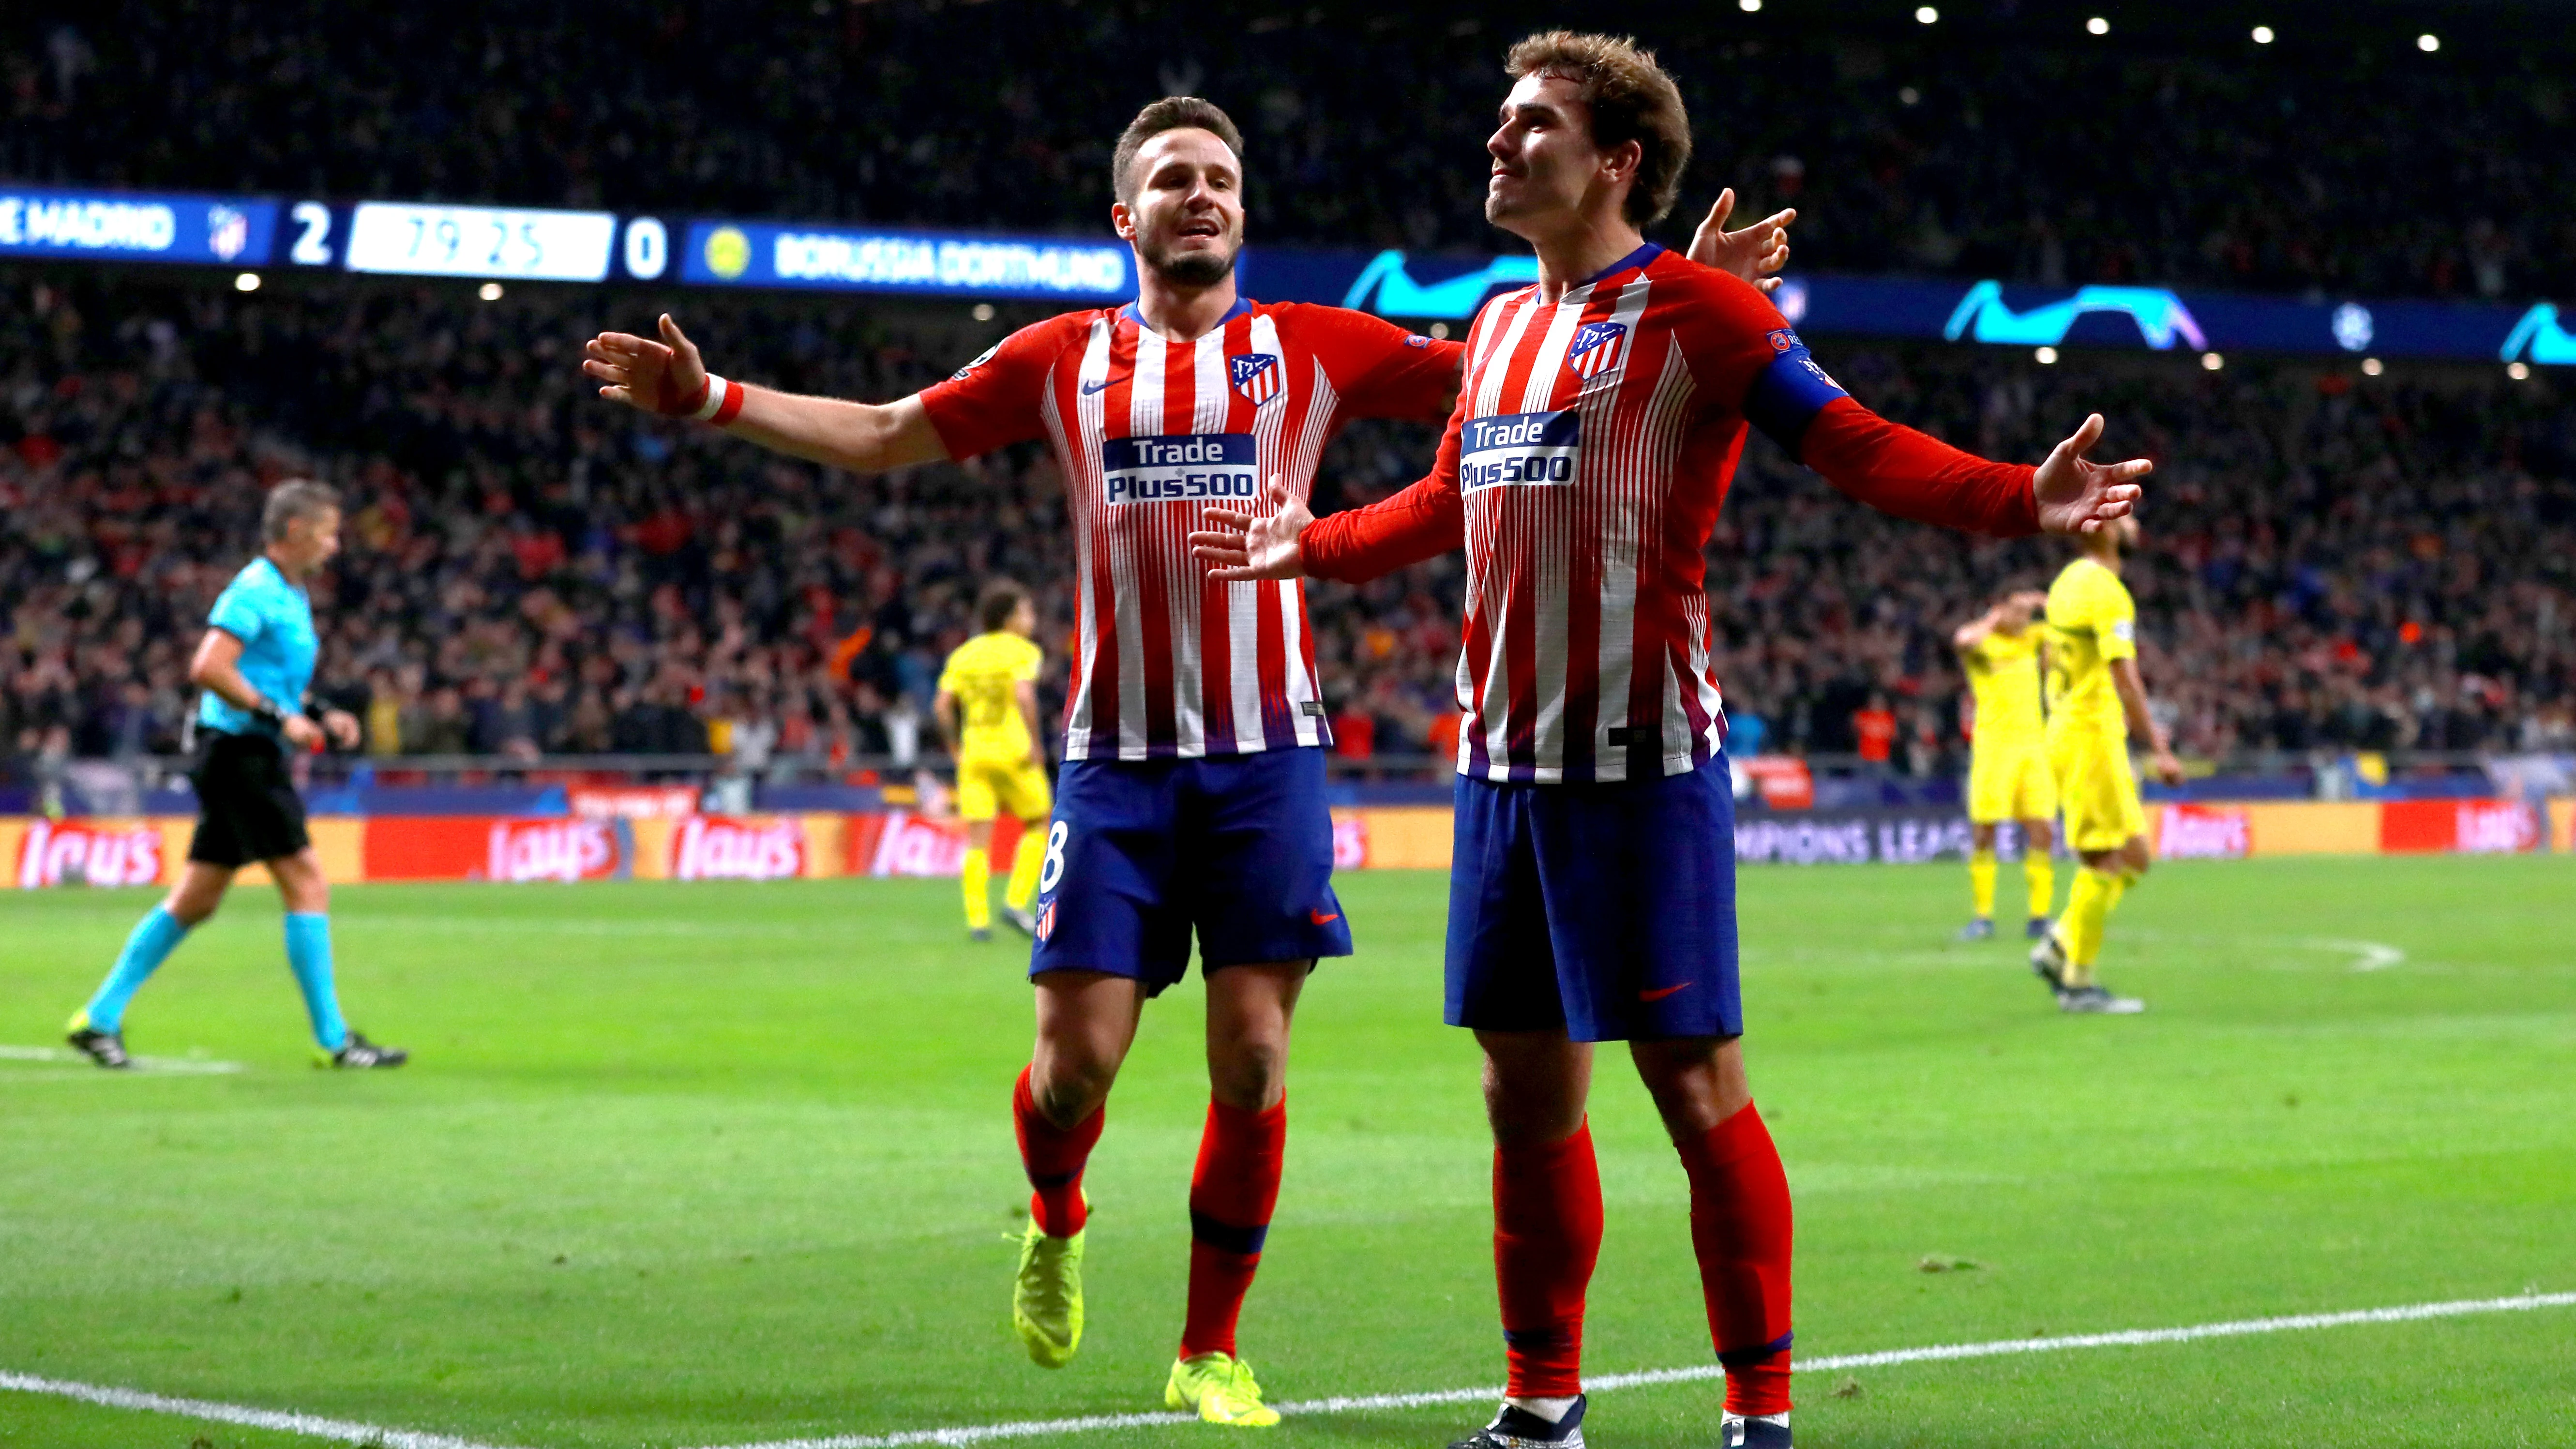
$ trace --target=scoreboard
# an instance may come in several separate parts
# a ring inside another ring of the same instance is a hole
[[[1101,236],[1000,235],[841,223],[695,217],[391,200],[296,199],[26,186],[0,181],[0,258],[267,268],[484,281],[571,284],[655,283],[688,287],[788,289],[1111,306],[1136,296],[1135,260],[1127,246]],[[1773,298],[1791,324],[1817,335],[1907,337],[2035,348],[2049,362],[2060,346],[2187,351],[2214,369],[2228,352],[2501,361],[2514,368],[2576,364],[2576,336],[2553,304],[2265,297],[2136,286],[2041,287],[1940,278],[1815,275],[1791,277]],[[1441,336],[1495,292],[1535,278],[1528,255],[1456,257],[1285,246],[1247,249],[1239,263],[1244,291],[1265,300],[1331,303],[1419,323]]]

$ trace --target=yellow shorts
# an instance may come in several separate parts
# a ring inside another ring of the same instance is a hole
[[[2058,791],[2044,745],[2036,740],[2025,742],[1977,743],[1973,748],[1967,788],[1968,818],[1974,824],[1990,824],[2013,820],[2053,820],[2058,810]]]
[[[1042,768],[1025,755],[1006,759],[967,757],[957,761],[957,803],[960,817],[969,821],[992,821],[1001,808],[1026,825],[1046,821],[1052,810],[1047,778]]]
[[[2048,754],[2064,812],[2068,845],[2077,852],[2110,851],[2145,833],[2145,818],[2124,735],[2088,729],[2053,732],[2048,742]]]

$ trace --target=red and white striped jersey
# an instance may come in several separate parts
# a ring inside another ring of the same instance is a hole
[[[1184,542],[1210,501],[1266,514],[1265,487],[1274,474],[1305,499],[1327,440],[1345,419],[1368,416],[1439,419],[1455,389],[1462,350],[1345,308],[1239,302],[1214,331],[1196,340],[1169,340],[1145,325],[1136,307],[1064,314],[1021,330],[920,396],[952,458],[1044,437],[1065,480],[1077,569],[1078,614],[1063,756],[1069,760],[1134,760],[1241,753],[1330,742],[1300,581],[1214,583]]]
[[[1723,745],[1725,713],[1711,661],[1713,640],[1703,555],[1751,421],[1852,495],[1899,515],[2009,535],[2037,529],[2030,468],[1987,463],[1867,413],[1818,367],[1782,318],[1751,285],[1650,244],[1548,304],[1532,286],[1489,301],[1471,329],[1463,387],[1432,474],[1390,500],[1318,521],[1302,540],[1306,569],[1319,576],[1359,580],[1464,542],[1468,556],[1459,682],[1461,774],[1498,781],[1605,782],[1683,773],[1705,764]]]

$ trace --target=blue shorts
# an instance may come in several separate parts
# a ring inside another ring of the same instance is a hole
[[[1185,975],[1195,929],[1203,972],[1240,964],[1311,960],[1352,954],[1351,932],[1330,883],[1334,834],[1325,797],[1325,758],[1320,748],[1288,749],[1193,759],[1066,762],[1061,768],[1053,817],[1043,848],[1030,975],[1078,968],[1138,979],[1155,996]]]
[[[1739,1036],[1743,1028],[1738,979],[1732,796],[1728,763],[1722,753],[1695,771],[1641,781],[1595,784],[1500,783],[1461,776],[1455,786],[1455,834],[1446,958],[1446,1019],[1451,1025],[1496,1031],[1564,1030],[1578,1041]]]

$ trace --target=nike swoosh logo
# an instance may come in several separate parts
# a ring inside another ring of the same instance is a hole
[[[1641,990],[1638,994],[1638,999],[1643,1002],[1655,1002],[1672,996],[1690,987],[1695,982],[1685,982],[1673,986],[1651,990]]]
[[[1318,926],[1328,924],[1341,918],[1340,912],[1326,913],[1310,910],[1310,922]]]
[[[1117,382],[1123,380],[1119,378],[1108,378],[1095,383],[1082,383],[1080,389],[1082,395],[1087,396],[1095,395]]]

